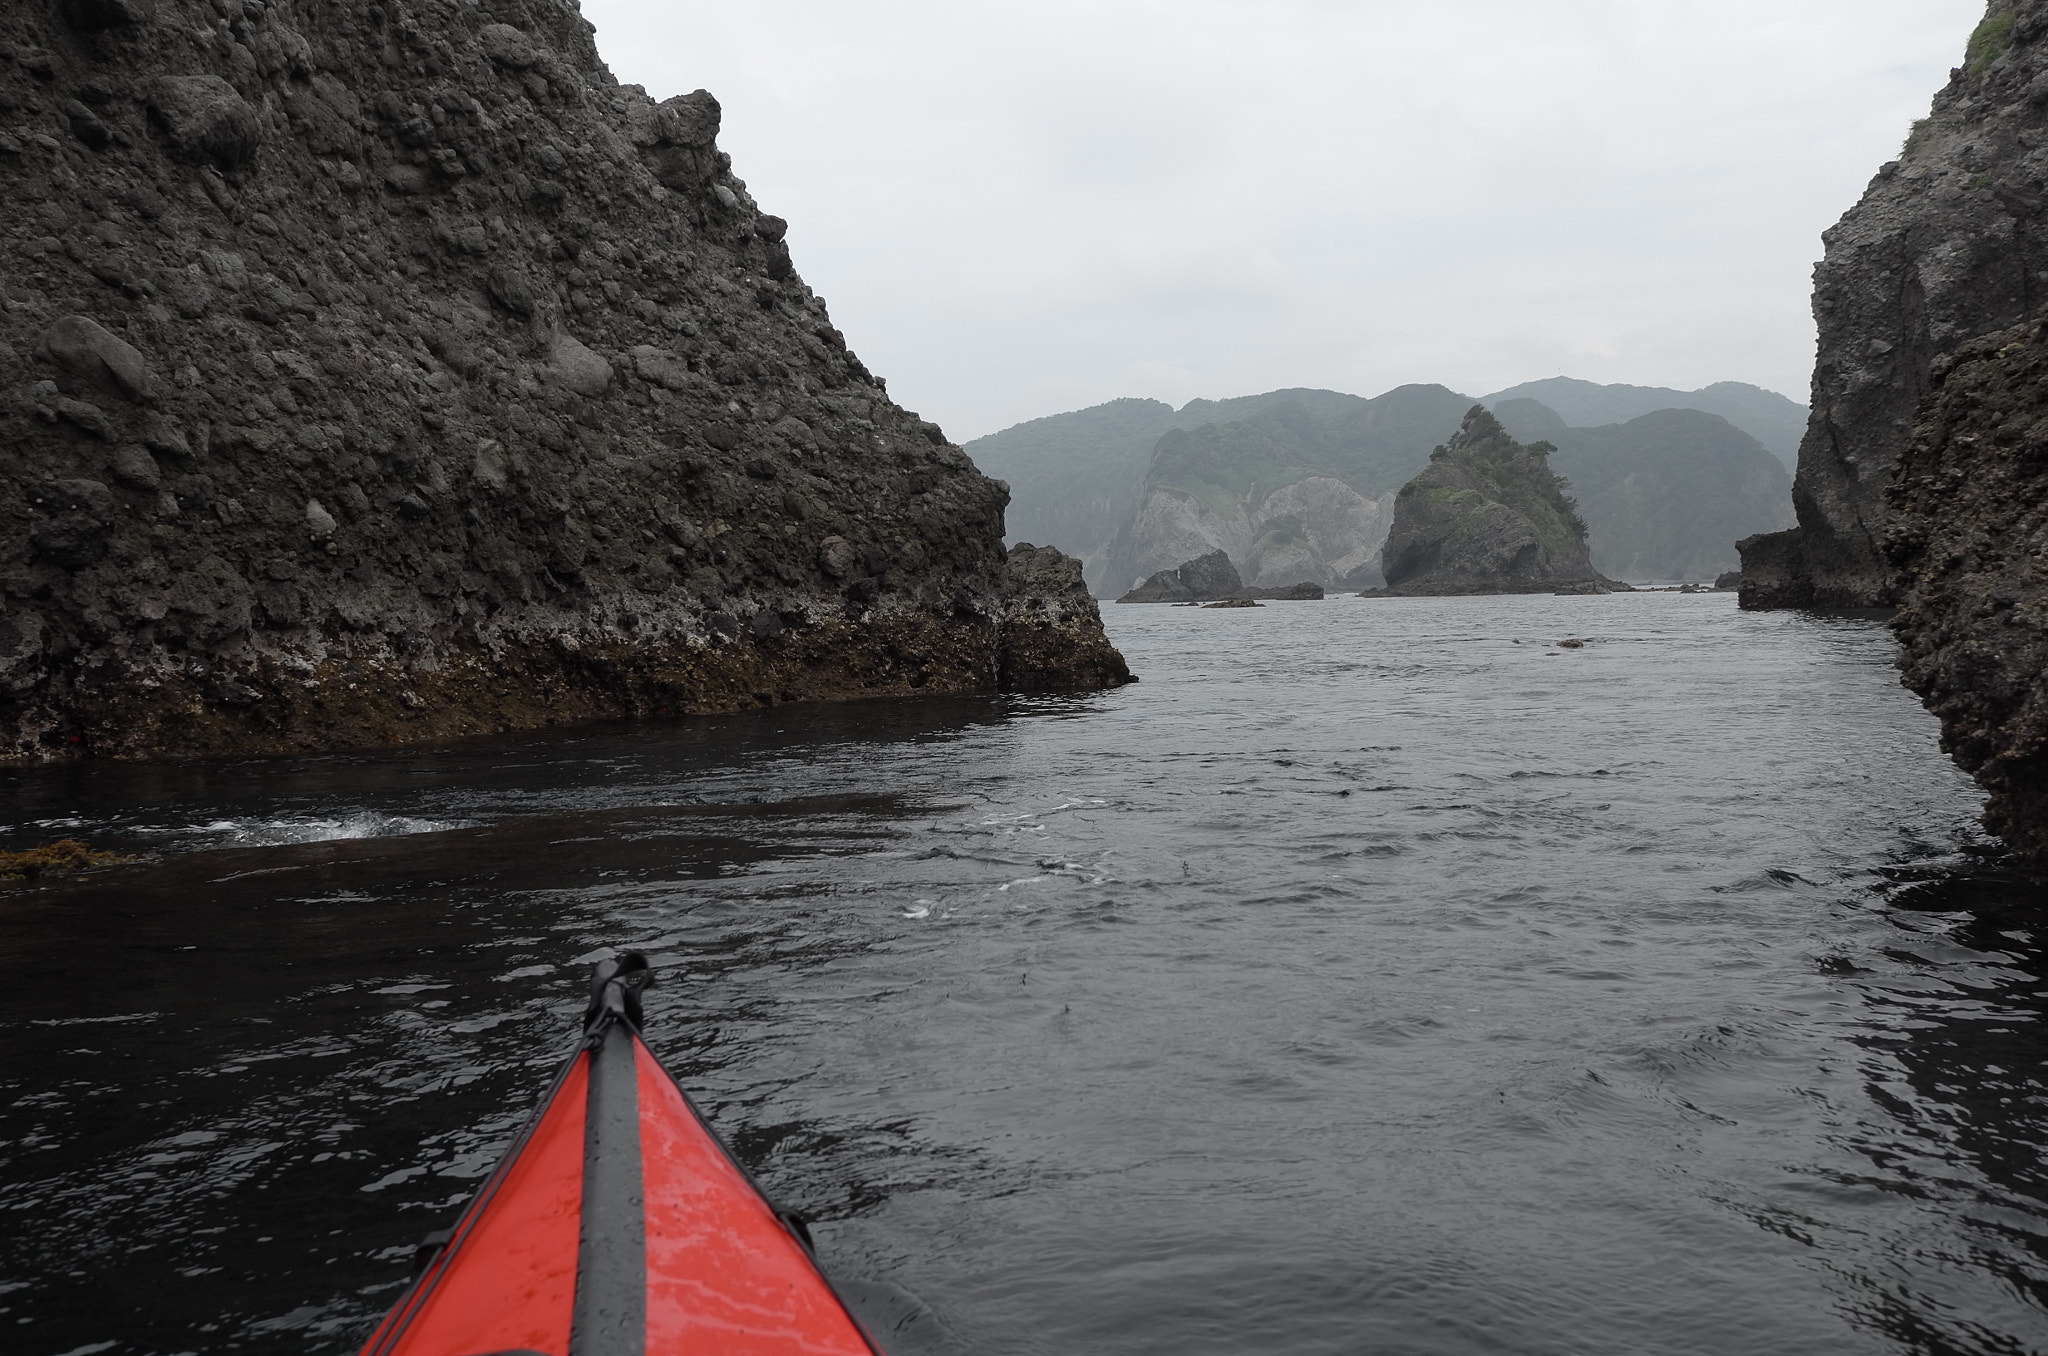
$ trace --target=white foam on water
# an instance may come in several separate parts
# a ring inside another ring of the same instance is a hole
[[[470,826],[474,820],[437,820],[367,811],[329,818],[221,819],[179,830],[215,836],[231,846],[276,846],[325,841],[403,836],[445,831]]]

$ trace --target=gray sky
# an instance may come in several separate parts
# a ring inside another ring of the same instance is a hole
[[[1983,0],[866,0],[583,0],[613,72],[660,98],[705,86],[724,104],[722,144],[764,209],[788,217],[795,264],[891,394],[962,441],[1024,419],[1134,394],[1180,403],[1301,384],[1374,394],[1405,381],[1436,381],[1476,394],[1547,375],[1681,387],[1743,379],[1805,399],[1814,338],[1807,299],[1821,232],[1852,204],[1958,61]]]

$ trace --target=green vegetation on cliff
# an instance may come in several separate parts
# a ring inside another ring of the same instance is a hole
[[[2011,43],[2016,14],[2010,6],[1988,14],[1972,32],[1966,44],[1965,67],[1971,75],[1979,74],[2008,49]]]
[[[1551,471],[1547,457],[1558,449],[1548,441],[1517,444],[1491,414],[1482,411],[1461,429],[1459,437],[1432,452],[1430,468],[1401,488],[1397,501],[1418,493],[1435,506],[1460,512],[1450,528],[1455,536],[1469,535],[1473,525],[1469,512],[1487,502],[1501,503],[1528,519],[1542,545],[1553,553],[1583,547],[1589,531],[1569,490],[1570,480]],[[1431,475],[1442,463],[1450,463],[1463,473],[1446,483],[1444,477]]]

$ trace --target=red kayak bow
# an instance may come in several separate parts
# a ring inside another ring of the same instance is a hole
[[[565,1065],[541,1110],[513,1144],[430,1261],[362,1349],[367,1356],[880,1356],[816,1266],[802,1220],[776,1208],[720,1141],[640,1038],[640,992],[650,976],[644,957],[628,953],[597,968],[583,1043]]]

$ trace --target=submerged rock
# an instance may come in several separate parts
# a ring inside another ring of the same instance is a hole
[[[938,427],[892,403],[793,267],[784,220],[763,212],[717,144],[721,109],[704,90],[659,102],[608,73],[575,6],[542,0],[427,6],[285,0],[201,9],[170,0],[68,0],[0,13],[0,237],[8,242],[0,347],[0,693],[0,759],[270,752],[380,745],[594,718],[885,694],[1081,689],[1129,679],[1075,573],[1050,549],[1003,551],[1004,485],[980,475]]]
[[[1381,553],[1387,588],[1373,592],[1391,596],[1570,591],[1603,592],[1619,586],[1599,575],[1590,562],[1584,525],[1547,462],[1548,443],[1516,444],[1489,411],[1476,405],[1467,414],[1457,434],[1431,454],[1431,464],[1401,489],[1396,499],[1394,522]]]

